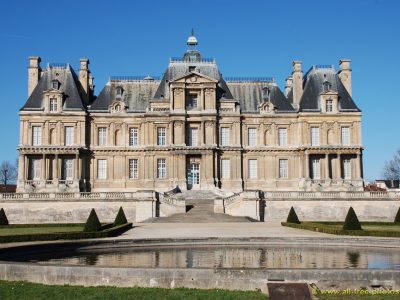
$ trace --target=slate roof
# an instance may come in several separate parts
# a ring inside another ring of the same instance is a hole
[[[291,104],[286,98],[279,88],[274,83],[268,82],[236,82],[228,81],[227,84],[234,98],[239,101],[241,110],[242,112],[247,113],[245,112],[258,113],[259,111],[259,105],[269,100],[276,108],[276,112],[295,112],[295,110]],[[270,93],[268,97],[263,90],[265,87],[269,88]]]
[[[64,93],[64,97],[63,110],[85,110],[85,104],[82,96],[85,93],[73,68],[68,64],[53,66],[50,63],[42,72],[38,83],[24,105],[20,110],[41,110],[44,108],[43,99],[43,92],[52,89],[52,80],[58,80],[59,84],[59,90]]]
[[[149,106],[149,102],[153,97],[160,83],[160,80],[151,80],[143,78],[141,79],[110,80],[102,90],[97,98],[89,108],[89,111],[108,111],[109,107],[116,98],[116,91],[117,87],[122,87],[123,91],[121,99],[124,101],[128,111],[135,112],[145,112],[147,107]]]
[[[360,112],[360,110],[354,102],[353,100],[342,83],[338,75],[333,67],[329,68],[321,68],[313,67],[306,74],[304,77],[304,84],[303,82],[304,89],[303,94],[300,100],[299,111],[318,111],[321,109],[320,106],[319,96],[324,90],[324,81],[328,81],[331,85],[330,90],[338,93],[339,99],[339,111],[355,111]]]

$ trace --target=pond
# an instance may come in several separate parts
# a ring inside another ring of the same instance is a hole
[[[342,247],[332,246],[275,245],[271,246],[261,245],[194,245],[192,246],[182,246],[110,247],[97,248],[85,247],[70,249],[59,249],[46,252],[14,255],[5,259],[14,261],[56,265],[84,265],[141,268],[243,268],[266,269],[300,269],[311,268],[344,269],[348,268],[373,269],[400,269],[400,251],[396,248],[359,247],[347,246]]]

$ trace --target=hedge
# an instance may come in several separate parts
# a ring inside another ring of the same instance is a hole
[[[111,227],[107,224],[102,226],[102,231],[92,232],[72,232],[58,233],[28,234],[14,235],[0,236],[0,243],[20,242],[39,241],[44,241],[65,239],[66,240],[82,239],[99,238],[112,237],[117,236],[132,228],[132,223],[127,223],[122,225]],[[108,228],[104,230],[103,228]]]
[[[309,230],[319,232],[331,234],[341,235],[364,236],[369,236],[392,237],[400,237],[400,232],[390,231],[366,230],[346,230],[335,228],[326,224],[327,222],[323,223],[309,222],[303,222],[300,224],[296,224],[292,223],[282,222],[281,225],[294,228],[301,229]],[[388,226],[394,223],[386,223]],[[375,223],[369,222],[370,225],[373,225]],[[376,222],[377,225],[382,223]]]

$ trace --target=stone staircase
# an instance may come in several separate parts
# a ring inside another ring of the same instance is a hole
[[[257,221],[247,217],[238,217],[225,214],[214,213],[214,200],[224,196],[220,195],[213,191],[197,190],[192,190],[190,191],[183,191],[180,193],[174,194],[173,197],[179,199],[184,199],[186,202],[186,213],[180,213],[172,215],[168,217],[152,218],[144,222],[159,223],[209,223],[232,222],[255,222]]]

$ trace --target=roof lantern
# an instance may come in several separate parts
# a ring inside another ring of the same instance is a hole
[[[194,35],[194,31],[192,28],[191,34],[192,35],[188,38],[187,43],[188,46],[192,46],[194,47],[198,45],[198,43],[197,39]]]

